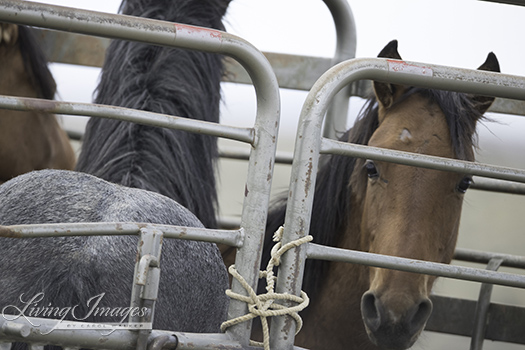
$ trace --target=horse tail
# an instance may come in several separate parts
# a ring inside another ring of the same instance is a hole
[[[106,119],[91,118],[87,126],[82,150],[78,161],[77,170],[89,173],[115,183],[154,191],[170,197],[189,209],[208,227],[216,227],[215,209],[217,202],[215,171],[215,164],[218,157],[217,140],[213,137]],[[219,122],[220,82],[224,73],[221,56],[207,53],[156,46],[133,42],[114,40],[108,48],[99,84],[95,93],[95,102],[214,122]],[[224,30],[222,19],[230,0],[199,1],[195,0],[123,0],[120,10],[123,14],[157,19]]]

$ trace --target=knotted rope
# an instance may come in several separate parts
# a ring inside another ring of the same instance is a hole
[[[280,258],[285,252],[302,244],[312,241],[313,237],[309,235],[288,243],[283,246],[281,242],[283,231],[282,225],[275,233],[273,239],[276,243],[271,251],[271,258],[265,271],[259,271],[259,278],[265,278],[267,285],[266,287],[267,293],[258,295],[237,271],[234,264],[229,267],[229,272],[241,285],[247,291],[248,296],[235,293],[229,289],[225,292],[229,297],[247,303],[249,312],[248,314],[226,321],[220,326],[223,332],[229,327],[252,319],[256,317],[261,317],[263,333],[263,343],[257,342],[250,340],[250,345],[255,346],[263,346],[265,350],[269,350],[269,330],[267,317],[289,315],[297,322],[296,334],[301,330],[303,322],[298,313],[308,306],[309,299],[306,293],[302,291],[300,297],[288,294],[276,293],[274,291],[275,282],[277,278],[273,272],[273,268],[280,265]],[[297,305],[289,307],[279,304],[273,302],[276,300],[286,300],[296,303]]]

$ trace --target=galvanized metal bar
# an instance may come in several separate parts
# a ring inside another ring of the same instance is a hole
[[[72,326],[68,329],[55,328],[60,320],[19,316],[16,320],[11,320],[11,315],[6,315],[10,320],[0,317],[0,329],[16,329],[23,328],[28,331],[22,334],[14,332],[4,339],[13,342],[20,342],[57,345],[61,347],[118,350],[134,350],[137,337],[137,333],[129,330],[117,329],[111,332],[90,329],[86,329],[87,323],[71,321],[62,321]],[[209,350],[213,349],[236,350],[254,350],[258,348],[242,345],[227,334],[218,334],[188,333],[153,330],[149,336],[147,343],[152,345],[158,339],[172,336],[176,338],[178,350]],[[75,332],[75,337],[71,336],[72,329],[82,329],[82,332]],[[300,348],[295,346],[295,350],[303,350]],[[9,344],[3,341],[2,345]]]
[[[400,164],[460,173],[521,182],[525,182],[525,170],[483,164],[479,163],[413,153],[363,145],[343,142],[322,138],[320,153],[330,153],[370,159],[390,162]]]
[[[31,2],[23,2],[16,0],[5,0],[0,3],[0,20],[12,23],[30,25],[53,29],[112,38],[136,41],[165,46],[199,50],[206,52],[223,54],[237,60],[247,71],[255,87],[257,102],[257,113],[254,127],[255,137],[252,143],[253,149],[249,164],[241,224],[246,234],[244,243],[237,253],[238,271],[252,287],[256,288],[262,248],[273,171],[280,112],[280,97],[277,81],[269,63],[262,53],[248,42],[234,35],[216,30],[143,18],[110,14]],[[251,321],[231,327],[228,331],[236,339],[247,345],[251,331]],[[230,302],[229,317],[241,316],[248,311],[247,305],[239,301]],[[234,292],[247,294],[235,280],[232,286]]]
[[[518,268],[525,269],[525,256],[521,256],[508,254],[480,251],[462,248],[456,248],[454,255],[454,259],[456,260],[472,262],[484,264],[488,264],[492,259],[503,259],[502,266]]]
[[[52,62],[99,67],[103,65],[105,50],[109,43],[108,39],[72,33],[60,32],[41,29],[36,29],[37,35],[41,42],[47,58]],[[280,87],[300,90],[309,91],[317,79],[333,65],[332,59],[321,57],[300,56],[280,53],[262,52],[269,61],[276,76]],[[223,79],[225,81],[246,84],[252,84],[251,80],[245,69],[233,59],[226,57],[224,61],[226,73]],[[497,98],[490,108],[488,112],[519,115],[525,115],[525,102],[506,99]],[[370,81],[358,81],[351,84],[349,90],[349,96],[356,96],[367,98],[371,90]]]
[[[321,148],[321,125],[327,109],[336,93],[352,82],[361,79],[366,79],[412,86],[421,86],[438,89],[525,100],[525,77],[514,76],[491,72],[464,69],[396,60],[363,58],[350,60],[339,64],[327,71],[314,85],[307,97],[302,109],[296,140],[283,237],[283,244],[304,237],[309,231],[314,189],[319,162],[319,155]],[[281,259],[276,289],[277,293],[289,293],[299,296],[304,270],[305,247],[301,246],[284,254]],[[294,341],[295,323],[288,320],[286,315],[272,319],[272,347],[279,349],[290,349]]]
[[[139,235],[141,230],[146,227],[150,227],[156,230],[163,232],[165,238],[193,240],[224,244],[240,248],[243,244],[246,229],[242,228],[235,230],[216,230],[194,227],[187,227],[145,223],[140,223],[100,222],[98,223],[74,223],[40,224],[5,226],[0,225],[0,237],[20,238],[56,237],[79,236],[104,235]]]
[[[145,125],[182,130],[197,133],[226,138],[253,144],[255,136],[253,128],[244,128],[224,125],[177,116],[173,116],[128,108],[105,105],[81,103],[64,102],[52,100],[47,100],[34,98],[18,97],[0,95],[0,109],[8,109],[24,111],[41,110],[52,113],[71,115],[88,116],[105,118],[128,121]]]
[[[146,314],[141,316],[130,314],[129,323],[141,323],[153,325],[155,303],[157,299],[160,280],[160,262],[163,238],[163,232],[149,227],[145,227],[140,230],[140,237],[137,247],[137,258],[135,266],[131,299],[131,309],[147,309]],[[136,350],[146,350],[148,346],[148,339],[151,332],[151,327],[144,328],[140,327],[138,331]]]
[[[490,301],[493,288],[493,284],[483,283],[480,288],[479,296],[476,308],[475,321],[470,346],[470,350],[481,350],[482,348],[486,329],[488,324],[488,320]],[[494,258],[490,260],[486,269],[490,271],[497,271],[504,260],[500,258]]]
[[[434,306],[432,313],[426,325],[426,330],[431,331],[456,335],[471,337],[474,317],[476,305],[476,301],[433,295],[429,296]],[[525,308],[516,306],[491,303],[489,310],[489,314],[488,325],[486,330],[485,339],[489,340],[520,344],[525,344],[525,334],[523,331],[523,321],[525,318]]]
[[[355,22],[349,3],[345,0],[324,0],[333,18],[335,26],[337,40],[335,53],[331,63],[333,66],[348,59],[356,58],[356,46],[357,36]],[[337,139],[337,134],[346,131],[346,126],[349,104],[349,99],[351,91],[349,86],[338,93],[334,98],[325,118],[324,127],[324,136],[328,138]]]
[[[417,260],[377,254],[359,251],[348,250],[309,243],[307,247],[307,258],[312,259],[325,260],[352,263],[360,264],[370,266],[431,275],[444,277],[478,282],[489,283],[512,287],[525,288],[525,276],[523,275],[490,271],[481,269]]]
[[[512,182],[500,180],[492,179],[485,178],[475,177],[472,184],[470,188],[474,189],[495,192],[512,194],[516,194],[525,195],[525,185],[521,183]]]
[[[110,41],[106,38],[95,37],[72,33],[60,32],[43,29],[36,29],[37,35],[49,60],[53,62],[88,66],[101,67],[104,60],[105,50]],[[302,56],[268,52],[262,52],[270,63],[281,88],[286,88],[309,91],[317,79],[334,64],[333,59],[321,57]],[[246,84],[252,84],[251,80],[245,69],[233,59],[226,57],[224,62],[226,73],[223,79],[225,81]],[[490,112],[519,115],[525,115],[525,102],[506,99],[497,98],[489,109]],[[365,98],[369,96],[371,89],[370,81],[362,81],[351,83],[349,95]]]
[[[219,156],[223,158],[235,159],[242,160],[248,160],[250,156],[251,150],[247,149],[243,149],[230,147],[220,147],[219,152]],[[293,157],[293,153],[284,151],[277,151],[275,157],[275,162],[279,164],[291,164]]]
[[[523,116],[525,115],[525,101],[519,101],[502,98],[496,98],[491,106],[488,111],[489,112],[506,114],[510,114],[514,115]]]

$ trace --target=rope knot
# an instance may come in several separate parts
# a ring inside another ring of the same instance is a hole
[[[263,294],[257,295],[253,289],[237,271],[235,265],[231,265],[228,270],[232,277],[236,279],[247,292],[248,296],[235,293],[228,289],[225,293],[231,298],[247,303],[249,312],[248,314],[226,321],[220,326],[223,332],[229,327],[242,322],[248,321],[256,317],[260,317],[263,329],[263,343],[257,342],[250,340],[251,346],[264,346],[264,350],[269,350],[269,330],[267,317],[289,315],[297,322],[296,334],[301,330],[303,322],[298,313],[308,306],[309,300],[307,294],[303,291],[297,296],[286,293],[278,293],[274,292],[276,277],[272,269],[280,264],[280,258],[285,252],[302,244],[312,241],[313,237],[309,235],[288,243],[283,246],[281,242],[284,230],[282,226],[274,233],[273,240],[276,243],[271,251],[271,257],[265,271],[259,271],[259,279],[265,278],[267,284],[266,288],[267,292]],[[275,303],[276,300],[291,301],[297,305],[288,307],[281,304]]]

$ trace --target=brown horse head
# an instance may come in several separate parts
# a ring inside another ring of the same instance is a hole
[[[22,111],[0,110],[0,184],[16,176],[33,170],[49,168],[68,169],[73,169],[77,158],[67,135],[58,122],[54,115],[41,111]],[[53,99],[56,91],[56,83],[48,67],[47,61],[37,38],[31,28],[7,23],[0,23],[0,94],[5,95],[35,98]]]
[[[361,249],[375,253],[445,263],[451,262],[457,238],[463,195],[471,182],[471,177],[460,174],[369,160],[356,164],[363,178],[368,177],[366,188],[361,225]],[[378,126],[367,144],[372,146],[442,157],[474,160],[472,140],[476,122],[491,105],[493,98],[422,89],[392,84],[375,82],[374,89],[378,105]],[[364,324],[370,339],[381,348],[402,349],[410,347],[423,329],[432,311],[432,305],[429,296],[435,277],[379,268],[369,268],[370,288],[362,297],[361,308]],[[401,60],[397,50],[397,42],[393,41],[384,48],[379,56]],[[499,71],[498,61],[491,53],[487,60],[479,69]],[[441,92],[454,101],[445,102],[446,98],[436,98]],[[457,108],[449,108],[453,103]]]

